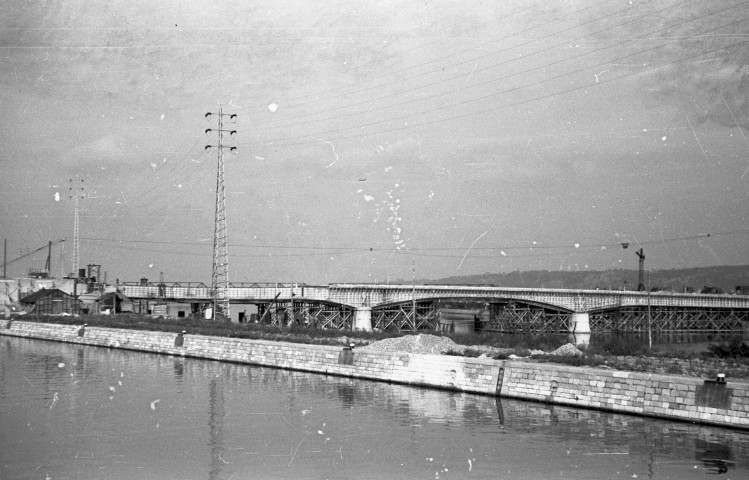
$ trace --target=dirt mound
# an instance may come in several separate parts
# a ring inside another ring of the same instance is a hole
[[[549,353],[550,355],[567,356],[582,356],[583,352],[573,345],[569,343],[564,345]]]
[[[403,352],[421,354],[442,354],[448,351],[463,352],[466,347],[457,344],[449,338],[445,337],[426,334],[420,334],[418,335],[408,335],[397,338],[384,339],[370,344],[360,349],[365,350],[369,350],[389,352]]]

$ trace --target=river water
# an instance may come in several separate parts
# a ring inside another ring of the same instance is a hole
[[[473,395],[218,362],[0,336],[0,479],[67,479],[452,479],[474,478],[539,479],[564,478],[578,479],[641,478],[672,479],[708,478],[715,474],[734,479],[749,479],[749,433],[727,429]]]

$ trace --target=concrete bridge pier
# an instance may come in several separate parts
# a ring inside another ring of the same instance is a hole
[[[354,316],[354,320],[353,329],[356,330],[368,331],[372,331],[372,307],[357,307]]]
[[[590,326],[590,318],[588,312],[573,312],[570,317],[568,329],[569,329],[569,336],[570,342],[578,346],[586,346],[589,344],[591,335]]]

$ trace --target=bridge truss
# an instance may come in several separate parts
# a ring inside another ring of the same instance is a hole
[[[416,302],[415,311],[413,302],[388,305],[372,309],[372,324],[374,329],[385,331],[393,330],[402,331],[433,330],[437,330],[439,322],[436,311],[431,301]]]
[[[624,307],[590,314],[590,324],[592,332],[646,332],[650,330],[654,332],[711,333],[734,332],[742,330],[742,322],[749,322],[749,311],[734,309],[711,308],[665,307],[637,307]]]
[[[294,324],[312,328],[344,330],[349,330],[353,329],[354,308],[343,305],[301,299],[292,302],[288,300],[277,302],[271,302],[258,305],[258,323],[268,325],[286,327]]]
[[[568,333],[568,329],[570,316],[569,312],[542,307],[535,305],[511,302],[506,304],[496,303],[490,303],[490,319],[483,331],[502,333],[539,334],[546,333]]]
[[[484,331],[525,334],[568,332],[572,314],[576,312],[588,313],[591,332],[647,332],[691,332],[708,333],[735,332],[749,329],[749,295],[677,294],[663,292],[597,291],[455,286],[432,286],[334,284],[329,286],[315,286],[295,284],[234,284],[230,285],[230,301],[242,304],[256,304],[260,323],[281,326],[293,323],[319,328],[349,330],[354,327],[357,309],[371,309],[371,324],[374,329],[412,331],[440,330],[441,305],[465,305],[457,307],[485,311],[480,324]],[[119,285],[120,291],[135,301],[186,302],[194,306],[193,312],[202,312],[202,308],[214,299],[214,290],[201,283],[175,283],[171,284],[142,282]]]

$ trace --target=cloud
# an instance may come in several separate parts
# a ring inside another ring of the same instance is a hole
[[[113,134],[108,134],[95,140],[73,148],[70,154],[71,161],[75,162],[78,161],[84,162],[89,161],[95,161],[108,163],[113,162],[120,162],[124,159],[133,160],[128,151],[126,146],[128,143],[126,139],[119,135]]]

